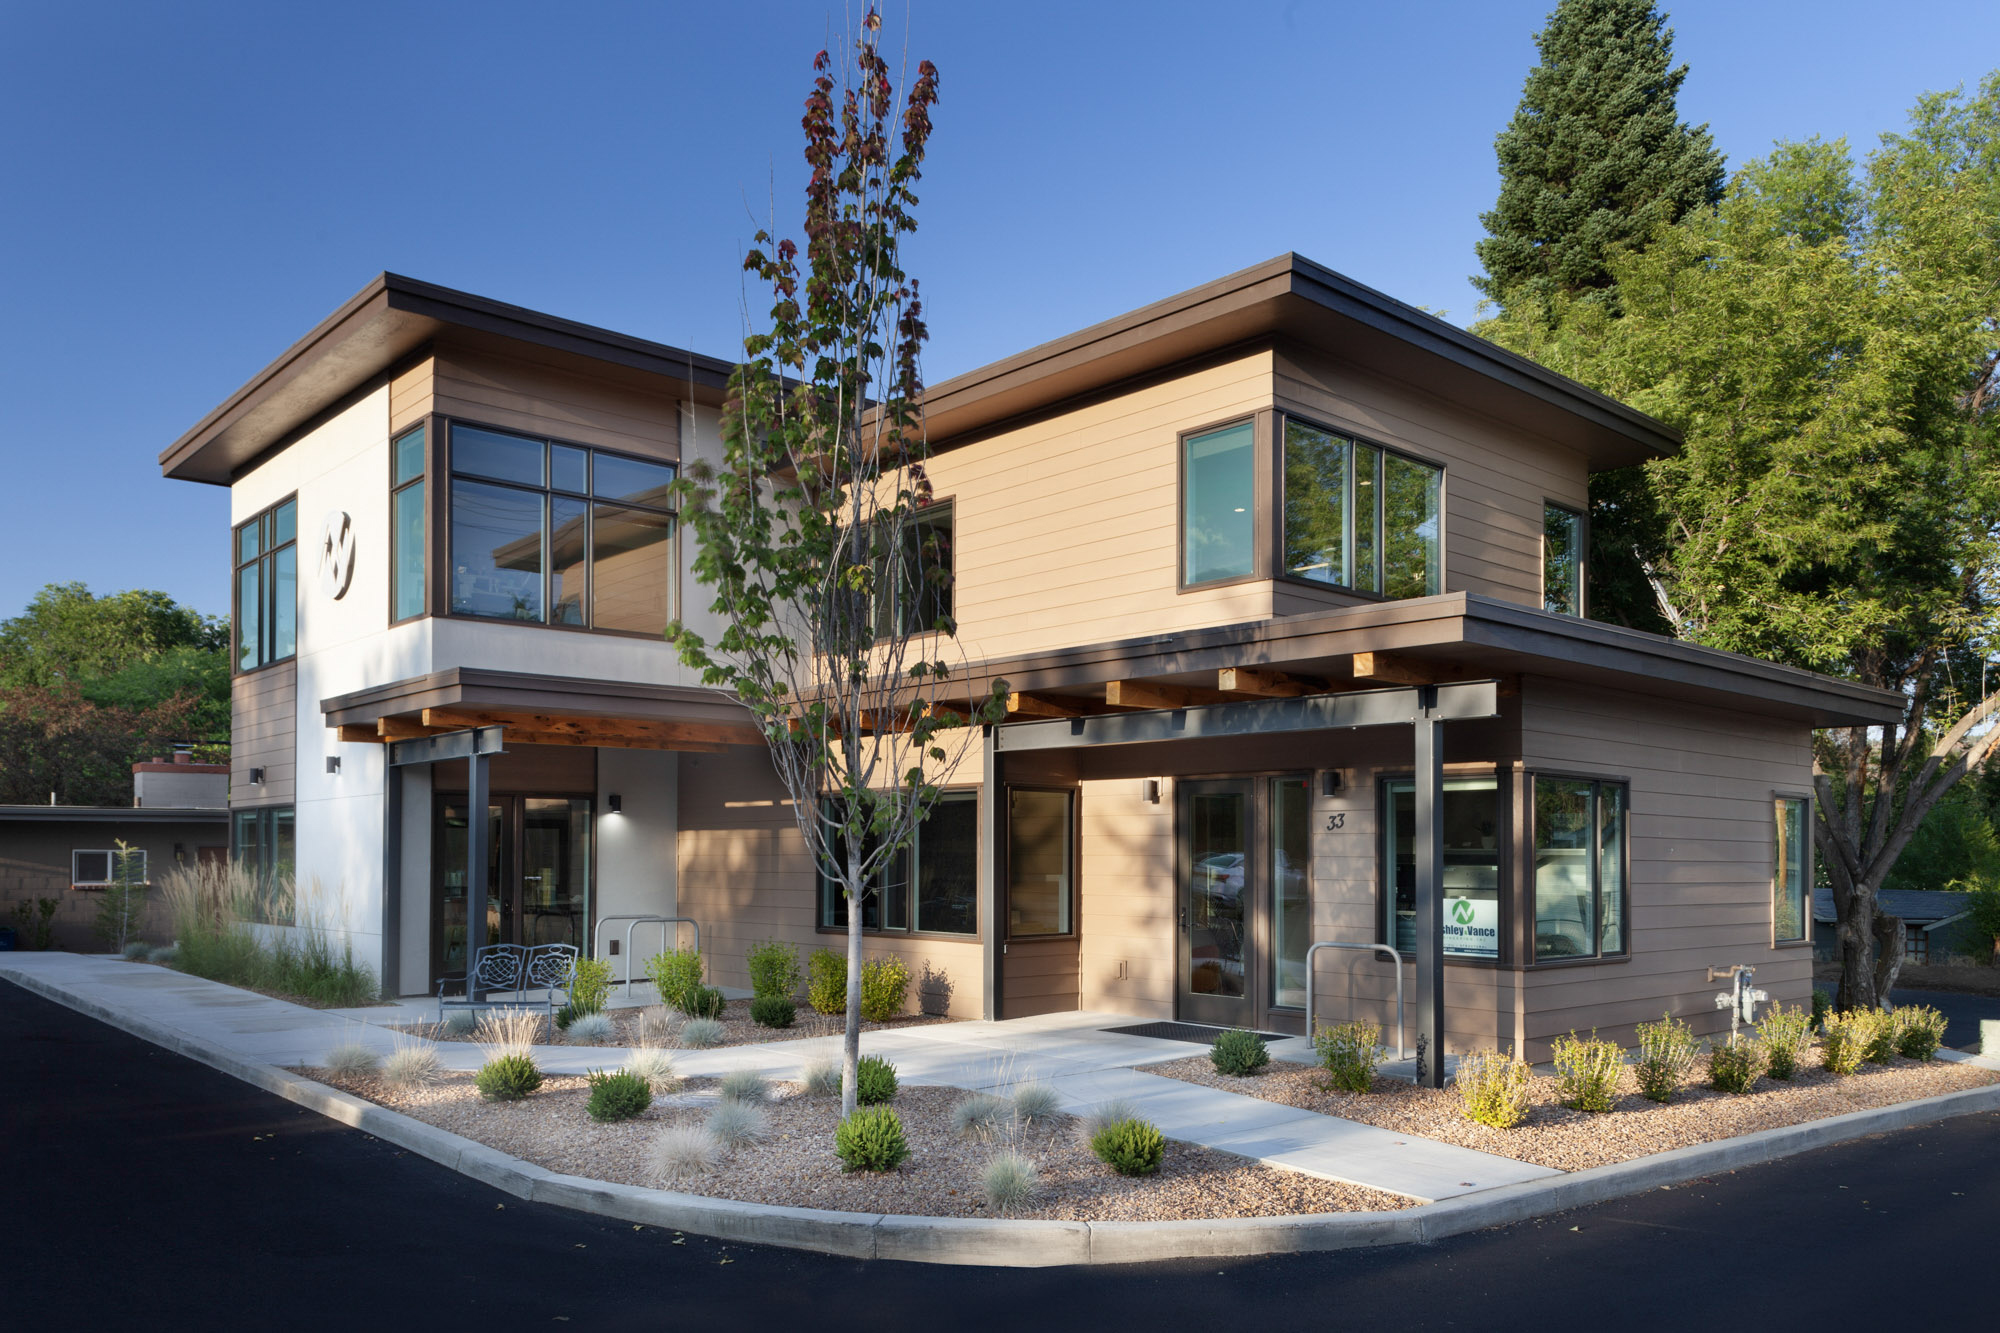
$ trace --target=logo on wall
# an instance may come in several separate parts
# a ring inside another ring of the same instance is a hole
[[[319,562],[319,578],[323,593],[331,599],[341,599],[347,591],[352,579],[356,543],[349,515],[344,512],[335,511],[328,514],[323,524]]]

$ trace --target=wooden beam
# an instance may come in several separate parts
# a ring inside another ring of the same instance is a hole
[[[338,735],[338,740],[344,743],[382,743],[385,738],[378,734],[377,727],[373,724],[342,724],[336,728]]]
[[[1111,681],[1106,684],[1105,703],[1113,707],[1147,709],[1191,707],[1228,701],[1219,690],[1144,681]]]
[[[595,744],[594,737],[610,735],[654,743],[660,748],[671,748],[670,742],[717,745],[762,743],[762,736],[753,725],[529,713],[525,712],[439,707],[422,711],[427,726],[456,729],[497,725],[516,732],[550,736],[569,736],[578,744]]]
[[[1006,706],[1009,715],[1048,718],[1066,718],[1086,715],[1089,710],[1087,705],[1082,701],[1050,696],[1014,692],[1007,695]]]
[[[377,739],[385,741],[416,738],[430,735],[439,729],[426,722],[421,722],[405,717],[382,717],[375,724]]]
[[[1327,692],[1330,686],[1323,681],[1272,670],[1252,668],[1219,668],[1217,688],[1222,692],[1260,697],[1296,697]]]
[[[1409,661],[1382,653],[1365,652],[1352,654],[1353,673],[1356,679],[1398,685],[1420,686],[1437,683],[1445,674],[1432,664]]]

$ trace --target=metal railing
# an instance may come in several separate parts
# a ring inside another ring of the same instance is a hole
[[[624,985],[628,998],[632,981],[632,942],[633,932],[642,925],[657,924],[662,927],[662,952],[667,947],[670,929],[680,924],[690,925],[694,931],[694,945],[696,952],[700,951],[700,930],[698,922],[691,918],[645,914],[625,914],[601,917],[597,924],[592,957],[603,958],[603,931],[606,926],[615,922],[627,922],[623,950],[625,975],[612,983]],[[672,929],[672,939],[677,942],[678,934],[677,929]]]
[[[1308,947],[1305,958],[1306,988],[1306,1007],[1308,1018],[1308,1040],[1312,1037],[1316,1029],[1316,1018],[1313,956],[1318,950],[1326,948],[1366,951],[1372,954],[1387,954],[1394,965],[1396,993],[1396,1032],[1398,1061],[1406,1058],[1404,1039],[1404,1016],[1402,958],[1399,952],[1389,945],[1377,943],[1369,944],[1341,942],[1317,942]]]

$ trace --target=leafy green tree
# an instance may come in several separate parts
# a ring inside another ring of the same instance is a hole
[[[21,615],[0,623],[0,689],[28,686],[57,689],[65,682],[79,686],[113,677],[139,663],[152,662],[181,648],[226,657],[222,697],[227,698],[226,656],[229,635],[227,622],[179,605],[163,592],[136,590],[95,597],[81,582],[45,586]]]
[[[1719,200],[1724,179],[1723,161],[1705,126],[1691,128],[1678,119],[1677,98],[1688,68],[1672,64],[1672,33],[1651,0],[1561,0],[1536,38],[1540,61],[1527,76],[1519,108],[1496,142],[1502,185],[1496,207],[1481,217],[1488,235],[1476,246],[1485,274],[1474,281],[1489,299],[1504,308],[1613,289],[1610,260],[1623,249],[1641,247],[1655,231]]]
[[[1931,809],[2000,744],[2000,694],[1986,693],[1993,639],[2000,479],[2000,74],[1969,98],[1958,92],[1921,98],[1905,134],[1889,135],[1858,175],[1844,143],[1789,143],[1741,171],[1718,208],[1695,213],[1611,262],[1621,311],[1585,297],[1560,299],[1542,313],[1505,312],[1490,330],[1516,347],[1683,428],[1686,448],[1647,469],[1669,542],[1659,581],[1661,601],[1682,633],[1715,646],[1839,675],[1898,694],[1906,701],[1899,723],[1819,732],[1816,842],[1840,918],[1842,1007],[1873,1006],[1886,997],[1901,961],[1902,923],[1880,912],[1878,891]]]
[[[760,232],[744,266],[772,289],[769,328],[746,339],[745,359],[732,376],[723,416],[721,465],[690,464],[683,485],[684,511],[699,540],[693,570],[713,591],[720,630],[711,641],[684,623],[669,632],[709,685],[728,687],[755,716],[815,863],[846,898],[848,926],[843,1115],[856,1108],[864,897],[922,821],[966,747],[966,723],[1003,715],[1005,683],[972,700],[953,675],[954,620],[945,608],[951,566],[923,512],[932,499],[921,401],[920,350],[926,335],[917,283],[901,268],[900,239],[915,228],[916,192],[939,81],[931,63],[921,62],[898,117],[892,71],[878,49],[880,18],[867,13],[843,87],[821,51],[803,122],[808,166],[803,267],[796,244]]]

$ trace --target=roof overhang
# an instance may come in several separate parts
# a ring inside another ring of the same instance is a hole
[[[624,382],[651,385],[670,384],[692,401],[719,404],[732,366],[729,362],[384,272],[228,398],[160,455],[161,472],[169,478],[226,485],[251,462],[388,374],[429,345],[444,343],[478,349],[523,352],[559,365]]]
[[[1630,465],[1676,452],[1680,433],[1646,415],[1441,320],[1295,254],[1287,254],[929,387],[925,399],[926,428],[933,447],[945,448],[1022,421],[1062,404],[1103,393],[1236,348],[1289,341],[1323,352],[1365,371],[1408,383],[1577,450],[1593,472]]]
[[[115,807],[27,805],[0,805],[0,821],[11,822],[188,824],[209,823],[226,825],[230,816],[229,809],[220,807]]]
[[[572,719],[579,723],[607,719],[633,723],[636,727],[681,728],[688,737],[715,744],[762,743],[753,715],[731,696],[718,690],[621,681],[562,677],[468,667],[454,667],[321,700],[321,712],[328,727],[375,727],[386,719],[406,719],[411,726],[434,730],[463,721],[435,726],[424,724],[424,713],[471,720],[474,725],[506,725],[505,718],[520,719],[530,729],[571,731],[554,721],[526,724],[525,719]]]

